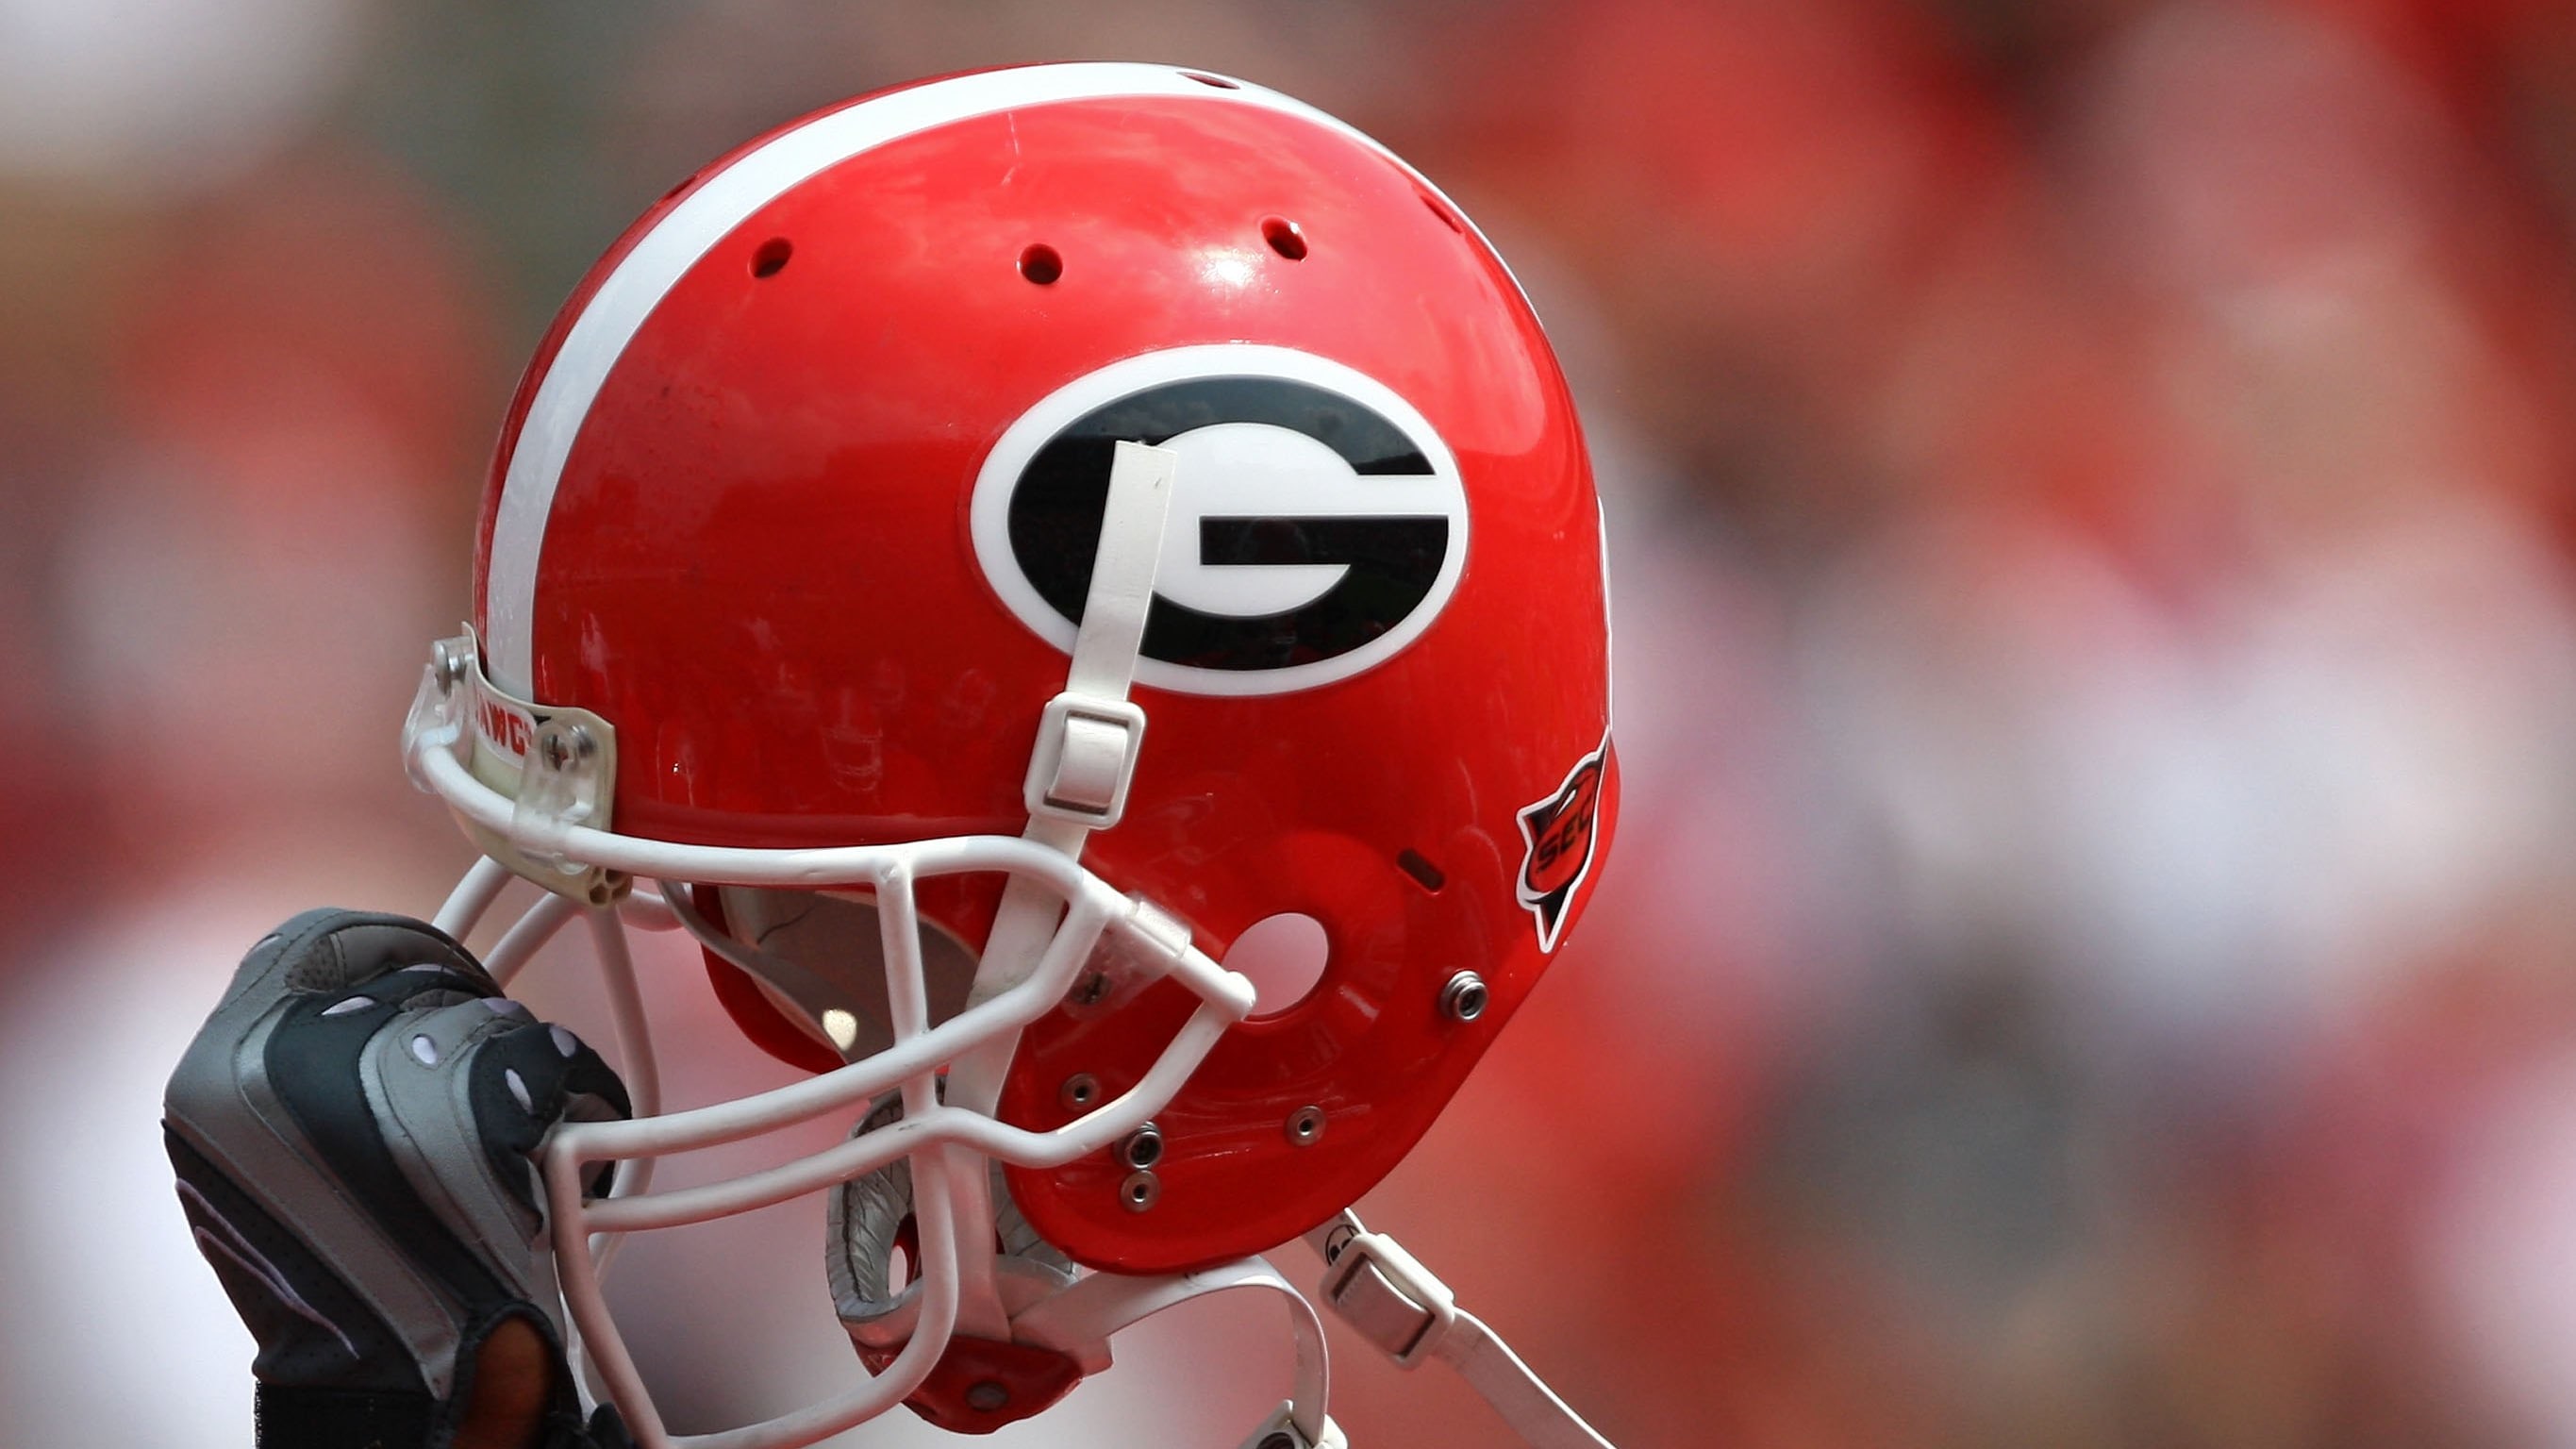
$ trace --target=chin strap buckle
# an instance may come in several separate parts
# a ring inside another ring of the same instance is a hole
[[[1115,826],[1122,817],[1145,729],[1145,712],[1132,702],[1067,690],[1046,704],[1024,786],[1024,804],[1032,816],[1050,816],[1096,830]]]
[[[1328,1265],[1319,1296],[1336,1315],[1402,1367],[1410,1369],[1431,1356],[1450,1363],[1531,1449],[1613,1449],[1612,1445],[1570,1408],[1483,1322],[1457,1306],[1454,1292],[1390,1237],[1369,1232],[1355,1215],[1347,1210],[1305,1235]]]
[[[1390,1237],[1365,1231],[1348,1212],[1330,1226],[1324,1249],[1328,1267],[1321,1287],[1322,1300],[1348,1325],[1402,1367],[1412,1368],[1433,1351],[1459,1319],[1454,1292]]]

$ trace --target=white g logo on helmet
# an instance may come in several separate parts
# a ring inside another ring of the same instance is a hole
[[[979,471],[970,510],[977,561],[1009,610],[1033,631],[1069,652],[1089,585],[1115,442],[1155,443],[1179,454],[1176,488],[1136,675],[1140,684],[1201,695],[1259,695],[1302,690],[1357,675],[1392,657],[1426,630],[1455,591],[1469,543],[1465,494],[1453,454],[1421,414],[1390,388],[1346,366],[1290,349],[1241,343],[1181,348],[1129,358],[1075,380],[1039,402],[1007,429]]]

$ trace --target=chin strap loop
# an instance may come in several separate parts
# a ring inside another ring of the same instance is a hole
[[[1430,1357],[1449,1363],[1531,1449],[1615,1449],[1552,1391],[1485,1323],[1457,1306],[1454,1292],[1390,1237],[1368,1231],[1353,1212],[1345,1211],[1304,1236],[1327,1264],[1318,1298],[1347,1324],[1403,1368],[1411,1369]]]

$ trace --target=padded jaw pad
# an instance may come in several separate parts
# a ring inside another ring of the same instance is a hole
[[[863,1347],[898,1347],[909,1334],[907,1300],[919,1269],[910,1161],[899,1159],[834,1188],[827,1203],[826,1271],[838,1315]],[[1070,1260],[1037,1233],[1018,1211],[998,1163],[989,1163],[998,1262],[1006,1308],[1014,1314],[1074,1283],[1080,1277]],[[851,1135],[883,1127],[902,1116],[899,1095],[880,1099]],[[909,1269],[905,1283],[893,1282],[892,1255],[898,1247],[904,1251]]]

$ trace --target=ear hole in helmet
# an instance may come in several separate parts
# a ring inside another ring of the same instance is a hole
[[[1263,218],[1260,227],[1264,239],[1274,252],[1288,260],[1301,260],[1307,255],[1308,246],[1297,223],[1279,216]]]
[[[1328,939],[1320,921],[1300,913],[1281,913],[1258,920],[1238,935],[1221,963],[1250,980],[1256,990],[1255,1016],[1270,1016],[1289,1009],[1305,999],[1320,981],[1329,957]]]
[[[1019,257],[1018,269],[1027,280],[1038,285],[1050,285],[1061,277],[1063,269],[1062,257],[1053,247],[1038,242],[1025,248]]]
[[[783,270],[792,257],[794,249],[791,241],[783,237],[772,237],[760,245],[753,255],[750,266],[752,277],[765,280]]]
[[[1241,89],[1239,83],[1220,77],[1200,72],[1182,71],[1181,75],[1190,80],[1210,87],[1226,89]]]

